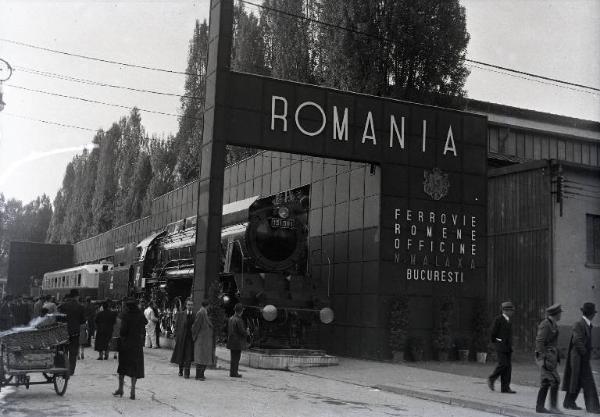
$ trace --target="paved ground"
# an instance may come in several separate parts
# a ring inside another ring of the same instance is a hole
[[[302,416],[447,416],[473,417],[493,415],[440,403],[422,400],[355,383],[349,377],[347,381],[317,374],[313,375],[294,372],[270,371],[241,368],[245,378],[231,379],[225,369],[207,370],[207,381],[185,380],[177,376],[177,369],[168,363],[170,350],[146,350],[146,378],[139,381],[136,401],[132,401],[126,397],[114,399],[110,393],[116,389],[116,360],[100,361],[90,358],[78,363],[76,374],[72,379],[64,398],[55,395],[50,385],[32,386],[28,391],[23,387],[0,394],[0,415],[13,417],[72,416],[160,416],[259,416],[263,417]]]
[[[146,377],[138,383],[137,400],[131,401],[126,396],[114,399],[110,393],[116,389],[116,360],[96,361],[94,356],[78,363],[77,371],[64,397],[56,397],[51,386],[34,386],[27,390],[23,387],[0,392],[0,415],[14,417],[71,416],[204,416],[390,416],[491,416],[500,414],[509,416],[528,417],[536,415],[533,411],[537,391],[536,368],[527,361],[518,361],[514,367],[516,381],[512,384],[517,394],[509,395],[488,391],[484,378],[494,366],[470,363],[446,362],[442,363],[394,364],[342,358],[338,367],[295,369],[291,372],[250,369],[242,368],[244,379],[230,379],[226,369],[227,350],[218,348],[220,369],[207,371],[208,381],[185,380],[177,376],[177,369],[168,363],[171,350],[146,350]],[[600,362],[594,363],[597,380],[600,375]],[[572,416],[586,416],[584,411],[568,413]],[[583,405],[581,397],[578,402]]]

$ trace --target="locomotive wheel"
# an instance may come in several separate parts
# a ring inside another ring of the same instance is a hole
[[[68,382],[69,377],[64,374],[55,374],[53,381],[54,388],[57,395],[62,396],[65,394],[67,388]]]

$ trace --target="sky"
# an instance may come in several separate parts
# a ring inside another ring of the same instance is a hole
[[[185,75],[136,68],[87,60],[26,47],[0,40],[0,58],[8,61],[15,70],[3,87],[6,108],[0,114],[0,194],[27,202],[46,192],[52,200],[60,187],[67,163],[91,141],[97,128],[107,129],[133,106],[148,110],[177,114],[181,105],[178,97],[135,92],[41,76],[38,72],[51,73],[104,83],[182,95]],[[185,71],[189,44],[196,19],[208,19],[209,0],[193,1],[52,1],[0,0],[0,38],[68,52],[173,71]],[[600,88],[600,2],[593,0],[460,0],[466,10],[468,31],[470,35],[467,58]],[[470,98],[585,119],[600,121],[600,93],[593,94],[510,76],[471,66],[466,88]],[[177,132],[177,117],[142,112],[142,123],[150,135],[165,136]],[[104,102],[125,107],[113,107],[23,90],[23,87]],[[79,129],[51,125],[38,120],[50,121],[85,128]]]

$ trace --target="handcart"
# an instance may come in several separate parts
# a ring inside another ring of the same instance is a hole
[[[38,328],[29,328],[25,330],[13,330],[0,333],[0,391],[3,387],[12,386],[24,386],[27,390],[32,385],[53,384],[57,395],[62,396],[66,391],[70,373],[68,366],[68,345],[69,337],[66,324],[62,323],[56,323],[52,325]],[[31,381],[30,374],[41,373],[44,379]]]

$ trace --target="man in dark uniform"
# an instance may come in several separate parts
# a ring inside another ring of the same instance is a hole
[[[66,315],[66,320],[69,337],[69,343],[68,347],[69,355],[69,367],[71,375],[73,375],[76,367],[77,357],[79,353],[79,340],[81,325],[85,323],[85,316],[84,307],[78,302],[79,292],[75,289],[71,289],[70,293],[65,298],[64,302],[58,307],[58,311]]]
[[[179,376],[183,376],[187,379],[190,375],[190,367],[194,357],[193,349],[194,347],[194,343],[192,333],[192,329],[195,318],[195,315],[193,311],[193,302],[190,297],[186,301],[186,309],[177,313],[175,324],[175,345],[171,359],[171,363],[179,364]]]
[[[495,346],[498,359],[498,364],[493,373],[488,378],[488,385],[491,390],[494,390],[494,385],[497,378],[500,377],[501,383],[501,393],[516,393],[510,387],[512,368],[511,360],[512,352],[512,326],[511,319],[514,313],[515,308],[512,302],[504,302],[501,304],[502,314],[496,317],[493,323],[491,331],[491,341]]]
[[[557,368],[559,361],[559,354],[557,346],[559,332],[557,324],[561,317],[562,309],[560,304],[554,304],[546,309],[547,318],[541,321],[538,327],[535,349],[536,362],[540,368],[541,376],[540,388],[538,393],[536,407],[536,412],[541,413],[550,413],[559,414],[561,413],[557,406],[560,377],[558,373]],[[545,399],[550,388],[550,410],[545,408]]]
[[[243,306],[241,303],[237,303],[234,307],[234,314],[229,318],[228,325],[228,334],[227,347],[230,351],[230,377],[240,378],[242,376],[238,371],[239,364],[241,356],[241,351],[245,349],[247,341],[248,331],[241,316],[243,313]]]
[[[569,345],[565,369],[562,389],[567,392],[563,404],[565,409],[581,410],[576,404],[576,399],[580,390],[583,389],[585,405],[588,413],[593,413],[600,414],[600,405],[590,363],[592,348],[591,338],[592,332],[592,326],[591,322],[597,312],[594,304],[586,302],[581,309],[583,316],[573,325],[571,338]]]

